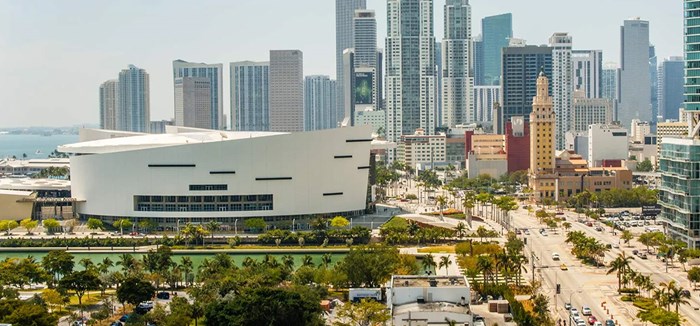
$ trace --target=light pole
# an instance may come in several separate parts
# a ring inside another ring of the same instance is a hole
[[[292,232],[294,232],[295,228],[295,218],[293,218],[292,228]]]
[[[235,235],[239,234],[237,232],[237,225],[238,219],[235,219],[234,221],[234,225]]]
[[[353,219],[351,216],[350,221],[350,227],[352,230],[353,224]]]

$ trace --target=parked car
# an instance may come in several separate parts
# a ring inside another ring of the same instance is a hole
[[[560,260],[560,258],[559,254],[555,252],[556,253],[552,253],[552,259],[556,261]]]
[[[600,321],[596,321],[593,325],[594,326],[603,326],[603,325]]]
[[[578,310],[577,308],[572,308],[574,307],[570,308],[569,313],[570,311],[570,315],[574,316],[578,316],[579,315]]]
[[[581,312],[584,316],[591,316],[592,312],[590,308],[586,306],[583,306]]]
[[[123,326],[123,324],[121,322],[117,321],[113,322],[109,325],[112,326]]]
[[[570,310],[572,306],[571,303],[566,302],[564,306],[566,310]]]
[[[165,291],[157,293],[156,297],[159,299],[166,299],[164,300],[170,299],[170,293]]]
[[[605,322],[605,326],[615,326],[615,322],[613,320],[609,319],[608,318]]]
[[[124,314],[119,320],[120,322],[124,323],[128,320],[129,316],[128,314]]]

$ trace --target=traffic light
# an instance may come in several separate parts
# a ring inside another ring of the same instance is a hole
[[[556,294],[560,294],[561,292],[561,286],[560,284],[556,284]]]

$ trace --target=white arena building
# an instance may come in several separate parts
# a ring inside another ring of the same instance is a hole
[[[78,200],[77,213],[84,219],[93,217],[110,222],[124,217],[136,221],[146,218],[162,225],[190,222],[199,223],[214,220],[230,226],[239,221],[241,227],[244,218],[260,217],[269,222],[298,220],[317,215],[332,216],[351,216],[363,214],[366,209],[372,127],[360,126],[300,133],[244,132],[228,132],[168,126],[167,134],[139,134],[100,130],[86,130],[80,135],[83,142],[60,146],[59,151],[70,154],[72,197]]]

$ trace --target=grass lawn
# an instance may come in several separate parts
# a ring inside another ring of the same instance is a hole
[[[446,245],[444,246],[432,246],[423,248],[419,248],[418,251],[420,253],[455,253],[455,246],[452,246]]]

